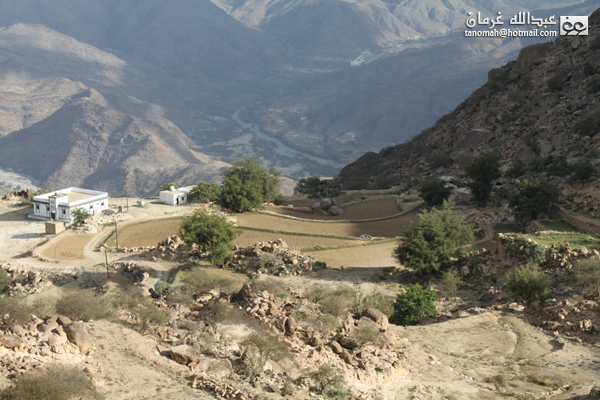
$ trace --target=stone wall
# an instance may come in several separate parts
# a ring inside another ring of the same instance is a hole
[[[557,218],[574,226],[584,232],[590,234],[600,234],[600,225],[596,224],[592,222],[583,220],[572,215],[563,209],[558,207],[553,210],[552,214]]]

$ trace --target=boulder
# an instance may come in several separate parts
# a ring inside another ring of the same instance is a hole
[[[333,205],[331,199],[327,198],[323,198],[320,202],[320,207],[321,209],[326,210]]]
[[[72,323],[72,320],[67,317],[63,316],[59,316],[56,321],[60,325],[68,325]]]
[[[563,147],[566,141],[567,137],[566,133],[562,132],[553,136],[552,137],[551,143],[554,149],[559,149]]]
[[[470,272],[469,267],[466,265],[465,265],[461,267],[459,271],[460,275],[464,277],[468,276]]]
[[[372,307],[363,311],[362,316],[367,318],[371,320],[376,323],[380,330],[387,330],[389,321],[386,315],[378,309]]]
[[[330,342],[330,345],[334,353],[339,354],[340,354],[343,352],[343,348],[342,347],[336,340]]]
[[[540,141],[539,143],[540,147],[540,151],[542,155],[549,155],[554,149],[552,142],[548,141]]]
[[[518,160],[525,165],[528,165],[532,163],[537,157],[536,153],[534,151],[531,147],[527,147],[522,151],[518,157]]]
[[[558,98],[558,94],[556,93],[543,93],[537,102],[538,105],[542,107],[551,108],[557,104],[559,99]]]
[[[337,206],[331,206],[328,211],[329,215],[335,216],[343,214],[343,210],[341,207]]]
[[[197,360],[198,358],[191,347],[187,345],[179,345],[170,349],[170,354],[172,359],[178,363],[186,365]]]
[[[77,321],[63,327],[65,331],[70,342],[78,346],[79,349],[82,354],[86,354],[91,349],[92,345],[92,337],[87,331],[86,325],[82,322]]]

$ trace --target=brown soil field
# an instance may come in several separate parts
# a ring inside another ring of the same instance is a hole
[[[336,268],[344,267],[344,273],[351,273],[351,270],[364,270],[368,268],[376,268],[398,266],[398,262],[392,257],[392,251],[397,246],[396,241],[386,242],[386,243],[339,249],[326,250],[307,252],[306,254],[313,256],[316,260],[326,262],[329,267]],[[377,271],[371,272],[376,273]]]
[[[333,247],[351,245],[360,245],[364,243],[363,241],[353,240],[347,240],[321,237],[301,236],[282,234],[276,234],[257,231],[243,231],[243,233],[234,240],[233,243],[240,246],[247,246],[252,245],[258,242],[274,241],[280,238],[286,242],[289,247],[304,248],[310,248],[318,245],[324,247]]]
[[[285,207],[270,207],[269,210],[280,214],[292,216],[299,218],[313,220],[331,220],[335,221],[344,220],[366,220],[387,217],[401,213],[393,198],[386,199],[382,199],[366,201],[351,205],[344,208],[344,213],[340,216],[319,216]]]
[[[65,261],[80,260],[84,259],[84,253],[83,255],[84,248],[94,235],[90,234],[77,234],[75,235],[66,235],[62,238],[49,246],[42,251],[43,256],[50,259]]]
[[[119,230],[119,247],[155,246],[161,241],[165,240],[169,236],[178,234],[181,224],[182,218],[170,218],[166,219],[161,219],[153,220],[127,226]]]
[[[248,214],[241,214],[236,217],[239,225],[255,228],[302,233],[328,235],[336,236],[357,237],[364,233],[376,237],[394,237],[401,236],[411,223],[416,221],[420,210],[416,209],[400,216],[384,220],[376,221],[354,222],[341,222],[337,223],[329,222],[322,222],[303,220],[298,220],[258,213]]]

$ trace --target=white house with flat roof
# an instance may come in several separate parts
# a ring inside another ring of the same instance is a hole
[[[182,190],[175,190],[172,186],[172,190],[164,191],[160,191],[159,196],[162,203],[174,206],[177,205],[182,204],[187,202],[187,197],[190,191]]]
[[[72,187],[36,196],[33,197],[33,213],[28,216],[35,219],[50,220],[56,220],[71,221],[74,217],[71,212],[76,209],[83,209],[92,214],[103,211],[108,209],[108,193],[99,191]]]

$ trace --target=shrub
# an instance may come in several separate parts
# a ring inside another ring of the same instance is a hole
[[[375,291],[367,295],[365,295],[358,284],[355,289],[355,299],[352,307],[352,311],[354,315],[358,316],[362,315],[363,311],[369,308],[375,308],[382,312],[389,317],[392,315],[393,311],[392,300],[387,296],[382,293]]]
[[[575,179],[580,180],[585,180],[591,178],[594,173],[595,173],[595,169],[588,160],[584,160],[584,161],[577,163],[574,170],[575,178]]]
[[[416,324],[427,317],[433,316],[436,311],[434,302],[437,300],[436,294],[423,289],[418,283],[410,286],[408,290],[399,293],[394,304],[394,312],[390,319],[391,323],[407,326]]]
[[[426,158],[429,163],[429,167],[433,169],[446,168],[452,165],[452,160],[449,156],[448,154],[439,152],[433,154]]]
[[[600,113],[596,113],[586,118],[580,119],[574,124],[573,129],[573,133],[582,136],[588,136],[592,137],[596,135],[600,130]]]
[[[353,398],[352,394],[347,390],[342,388],[332,388],[326,390],[325,393],[327,399],[336,400],[352,400]]]
[[[290,353],[288,347],[276,336],[267,331],[255,331],[246,337],[240,344],[246,348],[243,355],[246,361],[247,371],[250,376],[255,376],[261,374],[265,365],[268,360],[279,361],[285,359],[290,358]]]
[[[582,286],[585,293],[596,298],[600,297],[600,260],[597,258],[591,258],[578,261],[574,266],[571,273],[575,283]]]
[[[6,297],[0,300],[0,310],[2,310],[2,314],[7,314],[10,316],[5,321],[7,326],[10,327],[12,325],[16,324],[20,325],[25,324],[30,321],[33,309],[23,298],[15,297]]]
[[[504,90],[507,86],[509,82],[509,80],[506,75],[502,74],[496,74],[492,76],[491,76],[487,83],[486,84],[491,91],[495,93]]]
[[[214,331],[217,332],[219,324],[228,321],[235,321],[241,319],[243,316],[243,312],[238,307],[231,304],[230,303],[220,302],[217,300],[213,300],[207,304],[207,310],[211,312],[214,323]]]
[[[309,376],[316,386],[317,390],[321,393],[325,393],[329,389],[334,389],[344,385],[345,379],[341,372],[334,366],[329,364],[325,364],[318,367],[318,369],[310,373]]]
[[[425,180],[419,187],[418,191],[419,195],[427,205],[431,207],[440,205],[447,201],[452,193],[452,188],[447,186],[446,182],[440,179],[433,178]]]
[[[183,219],[181,227],[180,235],[189,249],[195,244],[203,251],[211,251],[212,255],[211,261],[220,264],[228,254],[228,247],[233,239],[239,234],[239,231],[232,222],[227,219],[224,215],[214,214],[202,209],[198,209],[191,215]]]
[[[231,189],[231,182],[240,182],[233,186],[253,188],[257,185],[259,192],[259,205],[263,202],[272,203],[280,194],[280,180],[281,172],[274,168],[267,170],[260,164],[257,157],[251,157],[246,156],[232,162],[232,167],[225,171],[223,175],[224,193]],[[231,197],[226,202],[231,202]]]
[[[71,367],[63,365],[50,365],[46,371],[39,373],[24,375],[15,379],[13,385],[0,391],[0,400],[28,399],[31,400],[70,400],[74,398],[97,399],[103,398],[86,374],[76,367]]]
[[[341,191],[335,187],[331,187],[326,184],[322,183],[320,178],[316,177],[308,177],[300,180],[297,184],[294,190],[295,193],[304,194],[308,194],[310,198],[316,198],[335,197],[340,195]]]
[[[385,340],[376,324],[370,321],[359,321],[359,322],[353,333],[354,338],[361,347],[369,343],[370,343],[377,347],[381,347],[385,344]]]
[[[492,151],[481,156],[474,158],[465,165],[465,172],[469,180],[467,184],[474,199],[484,205],[490,199],[493,187],[493,181],[497,179],[501,176],[499,166],[499,156]]]
[[[11,285],[12,284],[12,280],[11,276],[5,269],[1,268],[0,269],[0,293],[2,293],[6,291]]]
[[[277,278],[267,277],[269,278],[256,280],[252,282],[251,286],[253,290],[261,292],[266,290],[271,293],[278,293],[286,291],[286,287],[285,283],[280,280],[276,279]]]
[[[558,202],[558,191],[555,187],[545,182],[531,181],[524,180],[522,182],[518,180],[514,182],[516,186],[515,191],[508,204],[512,210],[516,220],[521,223],[525,223],[529,221],[537,219],[542,215],[546,214],[554,204]]]
[[[569,175],[573,172],[574,167],[568,164],[564,159],[558,162],[553,162],[547,169],[548,174],[551,176],[563,177]]]
[[[168,322],[169,318],[166,312],[162,310],[157,307],[150,301],[145,301],[137,306],[131,310],[133,315],[140,321],[140,331],[141,335],[144,335],[147,328],[150,323],[158,325],[163,325]]]
[[[587,93],[590,94],[594,94],[600,92],[600,77],[597,77],[590,82],[589,85]]]
[[[515,298],[521,298],[529,307],[534,300],[542,300],[549,286],[549,280],[540,270],[538,265],[533,263],[528,264],[528,265],[520,267],[515,271],[509,274],[506,286],[507,291]]]
[[[505,171],[504,176],[507,178],[513,178],[511,179],[517,178],[523,175],[527,172],[527,167],[519,161],[515,160],[511,164],[509,168]]]
[[[228,290],[233,288],[237,285],[237,281],[232,278],[223,275],[215,271],[197,267],[193,267],[185,276],[183,279],[186,289],[191,293],[196,296],[211,290]]]
[[[459,284],[462,283],[462,278],[458,274],[457,269],[452,269],[445,272],[442,277],[442,280],[447,291],[452,293],[453,298],[456,298],[456,292]]]
[[[322,306],[324,311],[336,317],[340,317],[346,314],[349,310],[352,305],[352,298],[347,296],[341,295],[333,295],[327,297],[320,302]]]
[[[95,294],[89,290],[78,290],[64,295],[56,302],[56,310],[58,314],[66,316],[73,320],[82,320],[84,321],[105,319],[114,315],[115,308],[113,303],[105,296]]]
[[[401,264],[419,274],[426,275],[440,270],[443,264],[458,253],[458,246],[465,244],[473,240],[473,230],[470,226],[462,227],[463,219],[455,214],[451,209],[451,204],[445,203],[441,207],[430,212],[424,211],[419,217],[417,224],[412,228],[407,230],[398,245],[393,254]]]
[[[198,184],[192,188],[191,192],[189,193],[188,198],[191,201],[198,201],[202,203],[215,202],[219,200],[222,192],[222,188],[216,183],[198,182]]]

